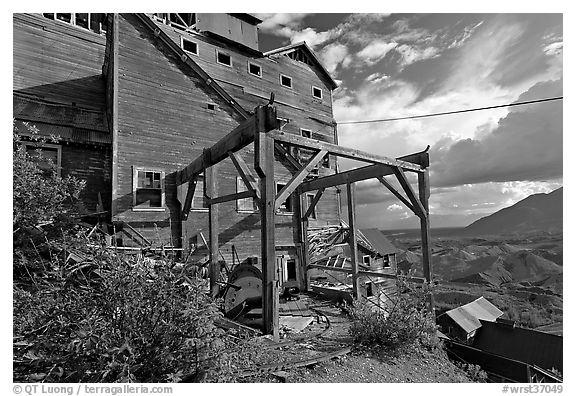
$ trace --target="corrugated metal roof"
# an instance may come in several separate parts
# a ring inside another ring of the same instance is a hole
[[[102,145],[107,145],[111,144],[111,137],[109,133],[66,126],[54,125],[37,122],[30,122],[16,119],[14,124],[18,129],[19,133],[24,136],[31,136],[24,124],[26,123],[36,127],[40,136],[48,137],[55,136],[60,141],[65,141],[78,143]]]
[[[61,126],[64,126],[108,133],[108,128],[104,111],[97,111],[85,109],[75,106],[52,103],[46,102],[36,98],[32,98],[19,95],[13,95],[13,118],[28,121],[32,123],[43,123]]]
[[[387,255],[397,253],[398,249],[377,229],[362,229],[360,231],[371,246],[379,253],[384,256]]]
[[[446,312],[445,314],[447,315],[464,330],[469,333],[481,327],[480,319],[488,321],[494,321],[504,313],[488,301],[483,296],[474,301]]]

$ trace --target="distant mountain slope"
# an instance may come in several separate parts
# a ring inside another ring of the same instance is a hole
[[[534,194],[511,206],[486,217],[480,219],[463,229],[463,233],[467,235],[480,235],[497,234],[518,232],[520,233],[534,231],[562,231],[562,214],[563,200],[562,195],[563,189],[561,188],[547,194]]]

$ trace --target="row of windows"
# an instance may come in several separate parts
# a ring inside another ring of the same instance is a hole
[[[46,18],[59,21],[83,28],[94,32],[100,34],[106,33],[107,23],[107,14],[103,13],[43,13],[42,15]]]
[[[163,209],[165,206],[164,189],[163,181],[165,172],[138,168],[134,168],[133,181],[133,205],[135,210],[146,210]],[[191,210],[204,210],[208,208],[207,200],[205,195],[204,182],[204,175],[199,175],[197,179],[197,184],[193,196]],[[236,201],[238,212],[250,213],[257,212],[258,208],[253,198],[245,198]],[[292,195],[280,206],[278,213],[293,214],[293,206]],[[242,179],[237,176],[236,185],[236,190],[238,193],[248,191]],[[275,186],[278,194],[286,184],[278,182]],[[310,205],[314,196],[313,194],[306,194],[307,200],[307,204]],[[316,213],[314,209],[310,217],[316,219]]]
[[[181,48],[188,53],[194,55],[199,56],[199,51],[198,44],[181,36]],[[232,58],[230,54],[216,49],[216,63],[229,67],[232,67]],[[249,74],[262,79],[263,71],[261,66],[253,62],[248,61],[247,66],[247,70]],[[292,77],[280,73],[279,78],[280,84],[284,87],[292,89],[293,87],[293,81]],[[323,92],[321,88],[312,85],[312,96],[318,99],[323,99]]]

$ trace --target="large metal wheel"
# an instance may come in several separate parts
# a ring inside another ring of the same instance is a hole
[[[256,307],[261,306],[262,294],[262,275],[260,270],[252,265],[248,264],[242,264],[235,268],[230,275],[228,281],[229,285],[224,296],[224,306],[225,316],[229,318],[236,318],[247,307]]]

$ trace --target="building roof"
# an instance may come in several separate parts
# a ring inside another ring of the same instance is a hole
[[[496,322],[481,320],[481,329],[477,331],[474,339],[473,346],[484,351],[537,366],[549,370],[553,368],[563,371],[563,339],[561,336],[550,334],[535,330],[516,327]]]
[[[361,229],[360,231],[371,246],[375,250],[383,256],[397,253],[398,249],[377,229]]]
[[[302,50],[309,58],[314,64],[320,72],[320,73],[327,81],[329,85],[332,90],[337,88],[338,84],[334,80],[326,69],[319,60],[313,51],[306,43],[307,42],[302,41],[297,43],[275,49],[264,53],[264,56],[268,57],[272,55],[282,54],[290,52],[297,50]]]
[[[446,312],[445,315],[447,315],[467,333],[474,331],[482,326],[480,320],[490,321],[494,321],[504,313],[483,297],[481,297],[469,303]]]

